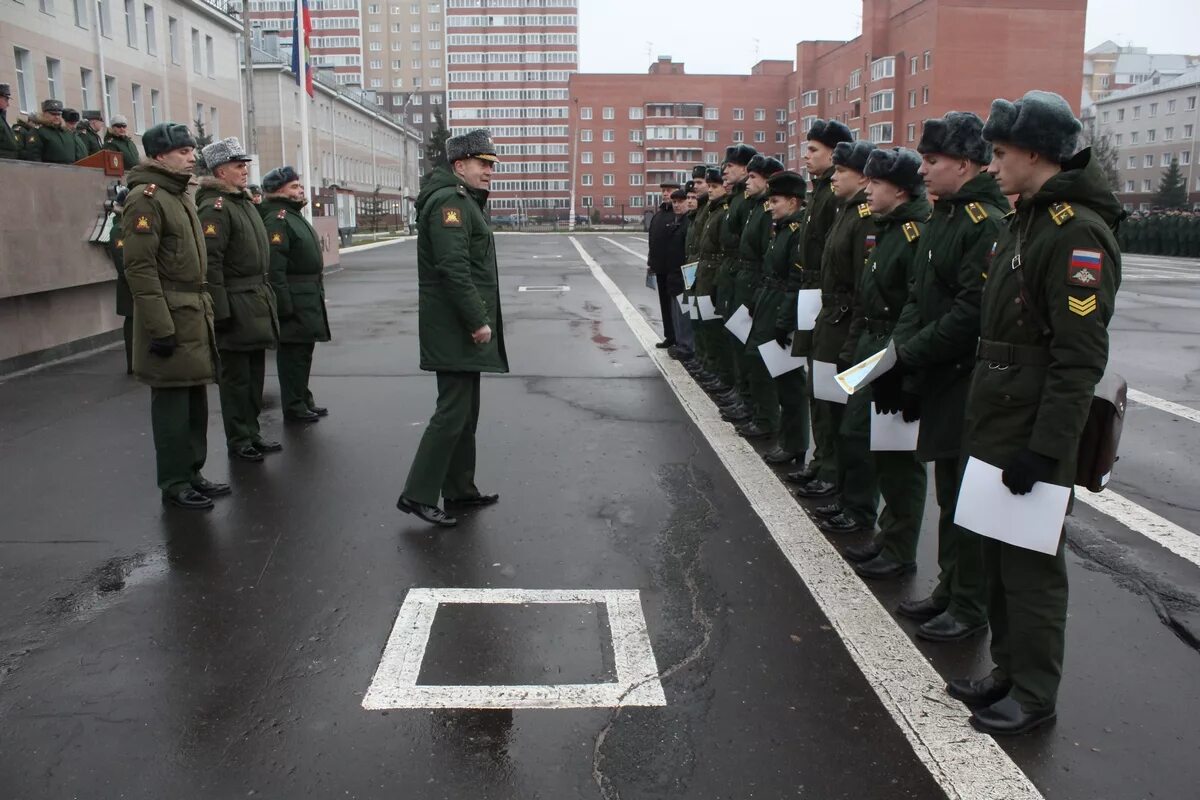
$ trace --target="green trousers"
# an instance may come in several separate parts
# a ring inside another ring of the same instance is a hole
[[[315,343],[284,343],[280,342],[276,355],[276,360],[281,396],[281,404],[285,415],[302,415],[315,406],[314,398],[309,388],[309,383]]]
[[[915,452],[872,451],[879,488],[887,510],[886,518],[881,515],[882,556],[894,562],[906,564],[915,562],[920,531],[922,526],[927,486],[927,472],[924,464],[917,459]]]
[[[208,413],[207,386],[200,386],[151,389],[151,421],[156,458],[157,480],[159,488],[164,494],[173,495],[187,488],[200,477],[200,472],[206,462]]]
[[[860,397],[852,397],[847,405],[829,403],[838,434],[835,445],[838,474],[839,501],[847,515],[864,526],[872,528],[880,517],[878,510],[879,502],[879,484],[869,444],[869,402]],[[866,411],[859,403],[867,405]]]
[[[735,339],[736,345],[741,347],[743,369],[746,376],[753,413],[753,421],[760,427],[774,432],[779,430],[781,422],[780,403],[776,382],[771,376],[762,359],[757,353],[753,355],[745,354],[746,346]]]
[[[480,495],[474,481],[476,458],[475,437],[480,407],[480,373],[437,372],[438,395],[435,412],[424,432],[411,466],[402,495],[412,501],[428,505],[437,505],[440,497],[462,499]]]
[[[724,327],[723,321],[704,322],[704,324],[708,330],[714,356],[715,372],[722,382],[731,387],[736,386],[737,376],[733,345],[738,342]]]
[[[810,404],[812,435],[814,446],[812,462],[818,479],[841,486],[841,479],[837,453],[837,432],[840,421],[840,413],[835,418],[835,408],[840,412],[841,404],[818,400],[812,397],[810,384],[805,386],[810,395],[806,399]]]
[[[961,481],[963,464],[957,456],[935,460],[934,465],[935,496],[939,507],[938,548],[939,578],[932,595],[938,605],[946,608],[957,621],[970,625],[976,625],[986,621],[987,587],[983,568],[981,536],[953,524],[953,520]]]
[[[1065,652],[1065,633],[1068,602],[1068,581],[1062,539],[1056,555],[1048,555],[985,538],[981,542],[988,587],[988,620],[991,627],[991,653],[997,678],[1012,682],[1011,696],[1027,711],[1036,712],[1055,708]]]
[[[809,444],[809,424],[807,394],[807,381],[804,368],[800,368],[778,376],[774,380],[780,411],[777,444],[781,450],[799,455],[802,459],[807,452]]]
[[[244,351],[220,350],[220,372],[219,393],[228,449],[233,450],[253,444],[261,439],[258,418],[261,411],[265,376],[265,350]]]

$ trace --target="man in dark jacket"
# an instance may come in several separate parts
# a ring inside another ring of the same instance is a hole
[[[208,407],[206,386],[217,377],[212,302],[206,289],[204,240],[194,206],[186,193],[195,163],[195,140],[186,126],[167,123],[150,128],[144,138],[149,160],[128,174],[129,193],[123,209],[120,235],[123,241],[125,275],[134,299],[133,366],[136,379],[151,386],[151,415],[159,486],[165,502],[187,509],[201,510],[213,507],[212,497],[231,493],[228,485],[210,482],[201,475],[207,452]]]
[[[0,159],[19,159],[22,147],[7,118],[7,112],[11,97],[11,92],[9,84],[0,84]]]
[[[137,148],[128,131],[128,119],[124,116],[119,114],[113,116],[110,126],[104,140],[104,148],[121,153],[125,169],[129,170],[138,163],[139,158]]]
[[[664,201],[652,219],[648,234],[648,271],[655,276],[664,330],[664,341],[655,346],[662,348],[677,347],[681,356],[690,357],[693,351],[692,334],[689,321],[684,319],[676,297],[684,292],[683,278],[681,268],[685,262],[687,224],[686,193],[676,185],[663,185]]]
[[[103,128],[103,114],[98,110],[84,110],[82,114],[82,121],[77,127],[77,135],[83,143],[86,151],[86,155],[91,155],[103,149],[103,142],[99,133]]]
[[[397,507],[434,525],[450,527],[458,522],[437,506],[440,496],[448,508],[478,508],[498,502],[498,494],[482,494],[475,485],[476,433],[480,406],[480,373],[508,373],[499,291],[495,244],[485,207],[497,155],[488,130],[479,129],[446,140],[447,166],[434,169],[426,179],[417,200],[420,369],[437,373],[438,392],[437,407],[423,434]]]
[[[272,285],[275,293],[280,327],[279,342],[276,359],[284,418],[290,422],[312,423],[329,414],[327,409],[316,405],[309,384],[315,342],[328,342],[331,338],[325,304],[323,281],[323,257],[319,238],[312,226],[301,213],[307,202],[305,188],[293,167],[285,166],[268,172],[262,179],[267,198],[258,208],[269,236]]]
[[[1089,148],[1072,156],[1082,127],[1061,95],[1033,90],[1017,101],[995,100],[982,136],[995,147],[989,171],[996,176],[1002,194],[1019,196],[1016,209],[1000,230],[983,292],[979,349],[968,395],[965,423],[965,453],[1002,469],[1002,482],[1013,494],[1027,494],[1038,481],[1070,487],[1074,482],[1078,447],[1096,387],[1108,364],[1109,326],[1120,281],[1121,255],[1113,232],[1124,215]],[[981,680],[951,680],[947,692],[976,709],[970,721],[975,728],[993,734],[1021,734],[1053,719],[1064,658],[1068,589],[1062,538],[1054,556],[991,539],[983,540],[993,671]]]
[[[63,102],[56,100],[46,100],[41,104],[42,114],[34,121],[37,126],[26,138],[24,156],[26,160],[48,163],[72,164],[86,156],[83,144],[76,136],[74,130],[68,127],[63,119]]]

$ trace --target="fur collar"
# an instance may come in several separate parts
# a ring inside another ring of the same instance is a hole
[[[236,187],[212,175],[200,177],[199,184],[202,189],[214,189],[226,194],[237,195],[247,198],[251,198],[247,189]]]

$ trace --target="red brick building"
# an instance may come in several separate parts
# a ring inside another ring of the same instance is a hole
[[[799,42],[788,104],[787,166],[798,170],[802,165],[801,144],[813,118],[837,117],[860,136],[882,144],[913,147],[919,140],[923,120],[954,110],[973,111],[985,117],[994,97],[1015,98],[1034,88],[1058,92],[1077,108],[1087,0],[863,0],[863,34],[850,42],[817,41]]]
[[[688,75],[683,65],[663,55],[645,75],[576,73],[570,80],[570,123],[573,146],[572,171],[575,214],[583,216],[598,210],[602,219],[635,218],[658,203],[660,182],[670,179],[685,182],[696,164],[719,164],[728,145],[740,140],[767,154],[783,157],[786,151],[786,104],[792,73],[791,61],[762,61],[747,75]]]

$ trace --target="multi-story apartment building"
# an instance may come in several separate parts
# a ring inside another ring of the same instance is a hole
[[[994,97],[1015,98],[1032,89],[1055,91],[1077,105],[1087,0],[1057,0],[1053,3],[1025,0],[863,0],[863,34],[850,41],[802,41],[797,46],[796,70],[788,106],[787,166],[800,169],[803,140],[814,119],[836,117],[861,136],[884,146],[916,146],[925,120],[955,110],[987,114]]]
[[[1109,40],[1085,52],[1084,60],[1083,89],[1082,103],[1085,108],[1115,92],[1134,86],[1147,80],[1155,74],[1165,78],[1177,76],[1189,67],[1200,63],[1200,57],[1181,54],[1151,54],[1146,47],[1121,46]]]
[[[237,44],[240,22],[225,12],[223,3],[200,0],[78,0],[55,3],[29,1],[0,3],[0,81],[12,84],[13,99],[8,116],[12,123],[19,113],[37,113],[44,99],[57,99],[78,110],[101,109],[107,120],[118,113],[127,116],[137,140],[147,127],[169,120],[195,125],[198,121],[214,136],[242,136],[242,108]]]
[[[418,128],[427,137],[434,127],[435,111],[445,112],[445,55],[444,4],[439,0],[394,0],[368,3],[364,6],[363,23],[365,70],[364,88],[374,91],[387,109]]]
[[[360,0],[309,0],[309,8],[314,28],[309,36],[313,69],[326,68],[330,69],[336,82],[347,85],[363,83],[363,64],[364,54]],[[295,0],[248,0],[252,29],[257,32],[255,37],[261,44],[261,32],[271,31],[279,33],[279,46],[289,59],[292,45]]]
[[[1146,82],[1113,93],[1096,102],[1088,121],[1099,135],[1107,135],[1117,151],[1118,198],[1128,210],[1150,210],[1163,174],[1173,159],[1178,161],[1187,185],[1189,204],[1200,205],[1200,172],[1196,166],[1200,153],[1200,65],[1175,76],[1152,75]]]
[[[784,159],[786,150],[786,104],[792,69],[791,61],[762,61],[747,75],[690,75],[668,56],[660,56],[645,75],[578,73],[570,77],[570,129],[573,146],[571,179],[575,189],[574,214],[581,216],[597,215],[607,222],[640,217],[645,210],[655,208],[660,197],[659,185],[666,181],[686,182],[695,164],[718,165],[728,144],[743,142],[765,154]]]
[[[578,64],[578,31],[577,0],[445,0],[448,124],[453,134],[480,127],[490,128],[502,160],[493,181],[490,207],[498,211],[519,211],[533,217],[567,218],[570,192],[568,83]]]

